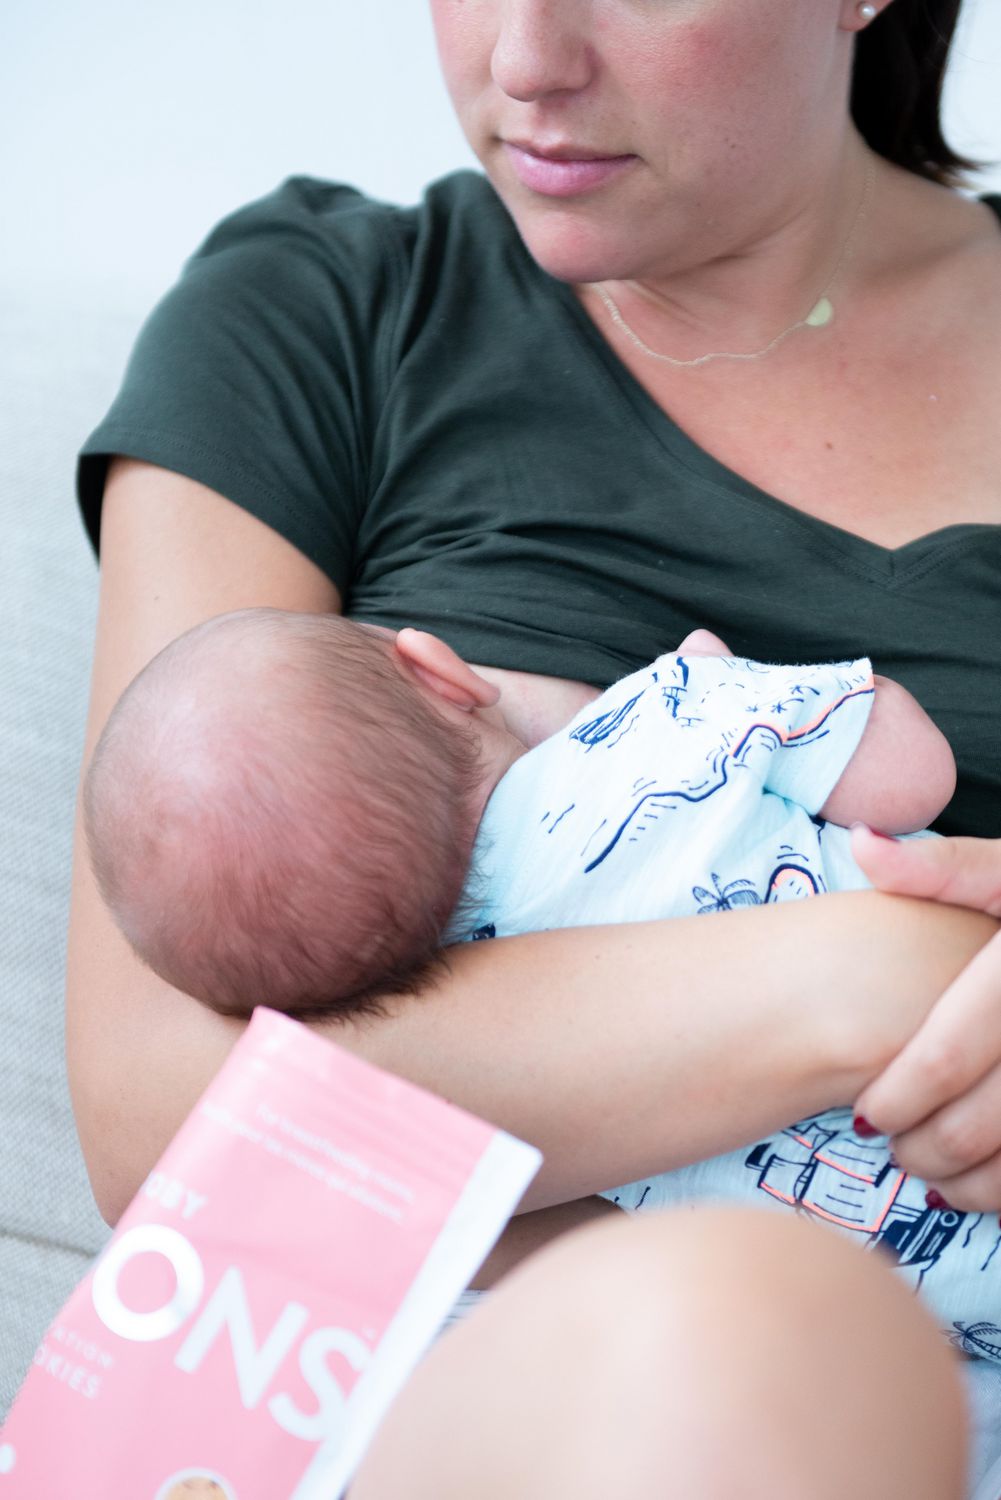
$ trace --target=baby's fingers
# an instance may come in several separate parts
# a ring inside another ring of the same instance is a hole
[[[985,945],[942,996],[910,1042],[858,1098],[855,1111],[877,1131],[895,1137],[912,1130],[952,1102],[960,1100],[1001,1062],[1001,933]],[[998,1121],[997,1146],[1001,1146],[1001,1088],[993,1099],[992,1110]],[[953,1172],[975,1165],[971,1159],[953,1166]],[[935,1175],[923,1170],[922,1175]]]
[[[895,840],[877,834],[859,823],[852,832],[852,853],[868,879],[880,890],[929,899],[982,911],[993,916],[1001,916],[1001,840],[965,838]]]

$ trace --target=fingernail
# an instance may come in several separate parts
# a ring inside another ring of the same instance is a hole
[[[928,1208],[934,1210],[951,1211],[951,1206],[935,1189],[930,1189],[926,1192],[925,1199]]]
[[[862,1115],[856,1115],[853,1121],[853,1130],[856,1135],[862,1139],[870,1139],[878,1136],[881,1132],[877,1129]]]

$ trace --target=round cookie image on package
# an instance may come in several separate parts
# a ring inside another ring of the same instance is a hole
[[[191,1468],[175,1474],[164,1483],[156,1493],[155,1500],[238,1500],[235,1492],[221,1476],[211,1473],[203,1468]]]

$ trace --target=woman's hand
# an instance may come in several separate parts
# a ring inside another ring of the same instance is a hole
[[[857,1114],[877,1132],[891,1136],[894,1155],[902,1167],[929,1182],[950,1207],[967,1211],[1001,1211],[1001,932],[988,942],[944,993],[911,1040],[857,1100]],[[881,890],[979,910],[996,917],[1001,916],[1001,840],[958,838],[896,842],[859,825],[853,833],[852,850],[865,875]]]

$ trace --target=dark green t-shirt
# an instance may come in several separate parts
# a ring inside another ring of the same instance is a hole
[[[140,332],[119,397],[83,449],[78,487],[87,525],[95,539],[108,454],[121,453],[182,473],[220,492],[281,532],[332,577],[353,616],[391,626],[412,624],[437,632],[470,660],[604,685],[659,655],[697,624],[716,630],[738,653],[765,660],[820,661],[872,656],[876,670],[904,682],[949,736],[960,766],[959,790],[939,828],[1001,836],[1001,526],[958,524],[888,551],[770,497],[707,455],[678,429],[615,357],[569,289],[537,268],[485,178],[463,171],[434,184],[418,207],[403,209],[371,201],[348,187],[300,177],[222,221]]]

